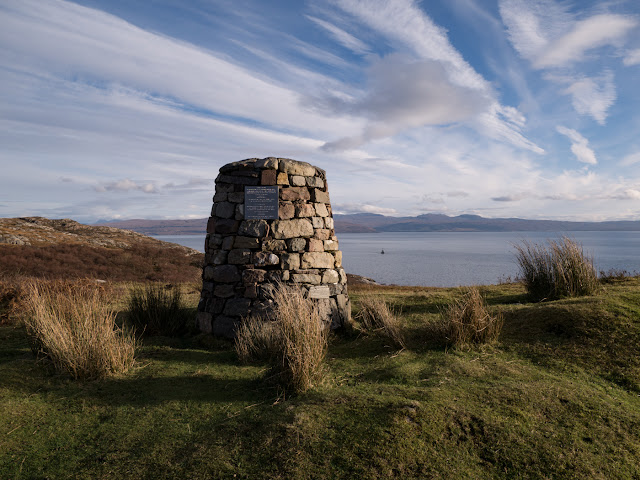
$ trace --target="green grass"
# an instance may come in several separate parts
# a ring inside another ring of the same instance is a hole
[[[138,365],[129,374],[88,382],[77,382],[35,363],[21,326],[0,326],[0,478],[346,478],[640,478],[640,278],[629,278],[607,284],[595,296],[530,304],[521,285],[480,287],[491,311],[504,314],[504,327],[497,343],[467,351],[449,350],[431,335],[431,326],[444,306],[461,297],[464,290],[402,287],[351,288],[355,312],[361,295],[380,295],[400,316],[407,348],[400,352],[382,337],[358,330],[331,338],[327,357],[328,373],[323,383],[305,394],[284,398],[263,379],[266,365],[240,365],[231,343],[199,337],[145,339],[137,355]]]

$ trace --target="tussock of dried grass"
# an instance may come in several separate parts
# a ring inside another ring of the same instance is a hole
[[[183,333],[186,328],[187,317],[181,291],[179,285],[173,284],[168,285],[154,284],[147,284],[143,286],[138,285],[133,287],[130,291],[127,303],[129,320],[137,334],[151,335],[162,335],[171,336]]]
[[[515,246],[517,259],[526,288],[532,300],[537,301],[558,299],[564,297],[573,297],[593,294],[597,289],[599,284],[596,270],[593,263],[593,258],[584,254],[582,246],[575,241],[563,236],[559,241],[548,240],[547,246],[535,244],[525,241]]]
[[[6,277],[8,278],[0,278],[0,325],[6,325],[16,323],[19,317],[20,303],[22,300],[24,292],[24,285],[25,283],[23,279],[14,277],[12,278]]]
[[[281,330],[274,322],[258,317],[251,317],[243,320],[236,331],[235,349],[241,362],[246,363],[269,360],[273,359],[277,354],[277,346],[282,343],[281,334]]]
[[[396,315],[388,306],[384,300],[378,296],[366,295],[360,301],[360,310],[357,316],[358,322],[367,330],[375,331],[391,340],[397,348],[405,348],[405,340]]]
[[[503,324],[503,317],[499,314],[494,316],[489,313],[487,306],[477,287],[471,287],[462,298],[448,306],[441,314],[440,327],[448,343],[458,348],[464,348],[479,344],[490,343],[496,341],[501,331]]]
[[[261,318],[248,319],[237,329],[235,344],[238,355],[243,361],[268,358],[272,367],[269,375],[285,388],[300,393],[307,391],[323,379],[325,369],[323,361],[326,355],[328,338],[328,326],[323,322],[313,301],[305,297],[300,288],[279,285],[273,290],[272,299],[274,303],[273,320]]]
[[[31,282],[26,286],[24,322],[33,348],[40,358],[48,359],[60,373],[65,372],[77,379],[90,379],[103,377],[112,374],[125,372],[133,365],[136,343],[134,338],[124,332],[115,325],[115,314],[105,297],[105,292],[95,286],[75,284],[68,282]]]

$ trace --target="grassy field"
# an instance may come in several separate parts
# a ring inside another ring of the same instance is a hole
[[[363,295],[381,296],[399,314],[406,347],[400,351],[381,336],[359,330],[331,337],[327,360],[328,372],[322,385],[304,394],[289,397],[263,380],[266,365],[241,366],[231,343],[200,336],[144,338],[138,351],[136,367],[127,374],[94,381],[75,381],[35,362],[21,325],[0,326],[0,479],[53,478],[203,478],[603,478],[640,479],[640,278],[626,278],[605,283],[594,296],[528,304],[523,286],[515,284],[480,287],[492,311],[502,313],[505,323],[497,343],[464,351],[448,348],[432,332],[441,310],[463,294],[463,289],[362,286],[349,287],[356,311]],[[195,313],[197,294],[191,294],[188,299]],[[119,309],[126,303],[114,296]]]

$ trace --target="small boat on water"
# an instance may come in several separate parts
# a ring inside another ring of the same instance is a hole
[[[385,254],[384,249],[382,249],[381,252],[381,254]]]

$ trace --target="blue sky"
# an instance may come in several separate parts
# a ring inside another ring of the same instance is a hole
[[[369,212],[396,215],[472,213],[490,217],[592,220],[640,218],[640,2],[624,1],[484,0],[320,0],[316,1],[212,0],[84,0],[2,0],[0,10],[0,217],[38,215],[90,222],[100,219],[135,218],[196,218],[208,216],[218,168],[226,163],[252,157],[279,156],[306,161],[326,169],[335,213]]]

